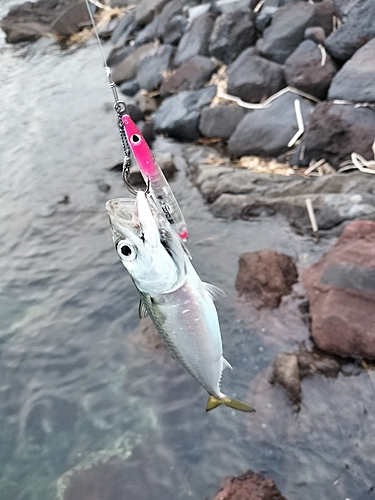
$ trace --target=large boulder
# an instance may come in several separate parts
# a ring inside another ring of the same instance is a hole
[[[298,46],[303,41],[306,28],[314,26],[320,26],[324,28],[326,34],[330,33],[332,29],[333,8],[331,2],[325,1],[321,3],[313,4],[303,2],[299,2],[295,4],[289,3],[278,9],[273,16],[271,24],[264,32],[263,42],[260,46],[260,51],[262,55],[279,63],[284,63],[289,56]]]
[[[161,86],[160,91],[161,96],[164,97],[186,90],[197,90],[203,87],[204,84],[209,80],[216,69],[216,65],[207,57],[196,55],[191,58],[173,73],[165,78]]]
[[[163,73],[167,71],[169,68],[174,49],[171,45],[166,44],[156,47],[143,58],[138,65],[137,70],[137,78],[140,88],[150,91],[158,89],[163,80]]]
[[[340,2],[345,4],[347,15],[345,22],[335,31],[329,35],[325,42],[325,46],[327,50],[333,58],[343,61],[348,60],[359,48],[365,44],[375,36],[375,2],[372,0],[360,0],[362,1]]]
[[[375,102],[375,37],[356,52],[344,65],[334,78],[328,93],[329,100],[338,99],[347,100],[355,102]]]
[[[249,300],[253,302],[256,307],[261,308],[261,307],[274,308],[278,307],[283,296],[291,293],[293,284],[297,281],[298,273],[295,265],[291,257],[272,250],[263,250],[258,252],[248,252],[241,255],[239,259],[239,268],[235,286],[240,295],[244,295]]]
[[[283,69],[280,65],[260,57],[255,48],[248,48],[232,63],[228,69],[228,83],[227,87],[228,93],[239,97],[245,101],[256,103],[262,101],[263,99],[272,95],[285,86],[284,74]]]
[[[317,263],[304,271],[302,277],[309,301],[312,324],[311,332],[314,340],[320,349],[346,357],[355,357],[375,359],[375,222],[369,221],[356,221],[347,226],[333,248]]]
[[[320,99],[325,99],[329,87],[333,78],[337,71],[335,66],[328,54],[326,59],[322,65],[322,53],[318,46],[311,40],[304,40],[298,47],[288,58],[285,63],[284,73],[287,84],[291,86],[299,89]]]
[[[226,64],[232,63],[243,50],[255,43],[256,39],[256,32],[254,24],[254,14],[250,11],[237,10],[231,13],[223,14],[217,18],[212,32],[209,47],[210,54]]]
[[[214,25],[214,16],[210,12],[206,12],[195,19],[191,22],[181,39],[178,46],[175,57],[174,62],[176,66],[179,66],[190,59],[192,57],[199,54],[199,55],[208,56],[209,39]]]
[[[216,86],[212,85],[203,89],[196,91],[183,91],[179,95],[167,97],[154,115],[155,130],[159,132],[164,133],[177,138],[188,140],[194,140],[200,137],[199,127],[199,120],[202,107],[209,105],[216,94]]]
[[[199,126],[200,131],[204,137],[211,138],[215,138],[228,139],[234,131],[239,123],[247,112],[243,107],[235,106],[218,105],[220,106],[209,107],[202,110]]]
[[[303,164],[307,165],[313,160],[319,160],[324,158],[328,161],[335,167],[339,167],[342,162],[349,160],[353,152],[358,153],[368,160],[373,159],[373,154],[372,147],[375,137],[375,111],[369,108],[358,108],[352,105],[334,104],[327,102],[322,102],[316,106],[307,125],[302,145],[304,152]]]
[[[245,155],[253,155],[267,157],[276,157],[284,153],[289,149],[288,144],[298,130],[298,126],[295,109],[295,100],[299,100],[304,123],[308,124],[313,107],[311,103],[292,92],[288,92],[280,96],[272,102],[268,108],[251,111],[243,118],[230,138],[228,145],[228,149],[231,155],[237,157]]]
[[[152,53],[155,48],[155,44],[149,43],[150,44],[143,45],[135,49],[133,52],[132,48],[130,54],[118,64],[112,68],[112,78],[115,83],[120,83],[127,80],[131,80],[135,78],[137,74],[137,69],[142,59],[148,55]]]

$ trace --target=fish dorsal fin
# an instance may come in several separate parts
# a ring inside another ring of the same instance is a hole
[[[213,301],[218,300],[220,300],[227,297],[227,295],[223,290],[219,288],[214,285],[204,282],[204,285],[211,298]]]
[[[229,362],[223,357],[222,358],[222,370],[225,370],[223,369],[228,368],[233,369],[233,368]]]
[[[139,308],[138,311],[139,317],[140,319],[144,318],[148,316],[148,312],[144,303],[141,297],[139,304]]]

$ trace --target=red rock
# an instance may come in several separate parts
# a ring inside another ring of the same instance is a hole
[[[375,222],[369,221],[354,221],[347,226],[334,246],[318,263],[305,270],[302,275],[302,279],[310,304],[310,310],[312,321],[312,336],[320,349],[345,357],[362,357],[375,359]]]
[[[242,254],[239,259],[239,269],[236,280],[235,286],[240,295],[245,295],[249,300],[254,300],[257,308],[265,307],[276,308],[280,303],[282,296],[290,294],[292,290],[292,286],[297,280],[298,275],[296,267],[291,257],[271,250],[261,250],[263,251]]]
[[[287,500],[281,494],[277,488],[272,478],[267,478],[262,475],[249,470],[241,476],[228,478],[213,500]]]

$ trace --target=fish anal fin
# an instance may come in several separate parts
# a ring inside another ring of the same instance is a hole
[[[148,312],[141,297],[139,304],[139,308],[138,311],[139,317],[140,319],[144,318],[148,316]]]
[[[216,286],[205,282],[204,281],[204,285],[211,298],[213,301],[218,300],[220,300],[227,297],[227,295],[223,290]]]
[[[232,365],[223,357],[222,358],[222,370],[226,369],[227,368],[233,369]]]
[[[255,409],[244,403],[238,400],[231,398],[227,396],[223,396],[222,398],[218,398],[210,394],[206,407],[206,412],[211,410],[222,404],[236,410],[246,412],[255,412]]]

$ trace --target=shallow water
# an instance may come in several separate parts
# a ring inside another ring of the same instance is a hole
[[[0,221],[0,309],[0,499],[49,500],[56,497],[56,481],[65,471],[100,459],[117,456],[123,460],[121,474],[104,487],[103,499],[126,498],[203,499],[213,495],[225,475],[240,474],[251,468],[273,477],[288,500],[355,499],[374,498],[374,386],[366,371],[329,380],[319,376],[303,381],[304,406],[298,415],[294,415],[281,389],[268,383],[270,365],[277,352],[294,349],[308,334],[306,327],[285,308],[270,318],[254,317],[245,302],[238,298],[234,287],[238,257],[242,252],[271,248],[292,255],[302,267],[317,259],[332,243],[325,240],[319,247],[308,237],[297,236],[281,218],[231,222],[214,219],[182,170],[171,185],[182,207],[190,229],[189,248],[201,278],[225,289],[229,297],[217,304],[222,327],[225,354],[235,369],[223,375],[223,389],[257,407],[256,415],[246,415],[223,408],[205,414],[206,394],[163,349],[151,349],[138,329],[138,295],[113,249],[104,203],[110,197],[127,195],[119,173],[108,170],[121,160],[121,148],[111,99],[97,46],[92,41],[85,47],[62,52],[50,39],[21,47],[8,46],[0,39]],[[85,500],[77,485],[68,489],[70,498]],[[0,16],[16,1],[8,0],[0,8]],[[107,183],[111,191],[102,192]]]

